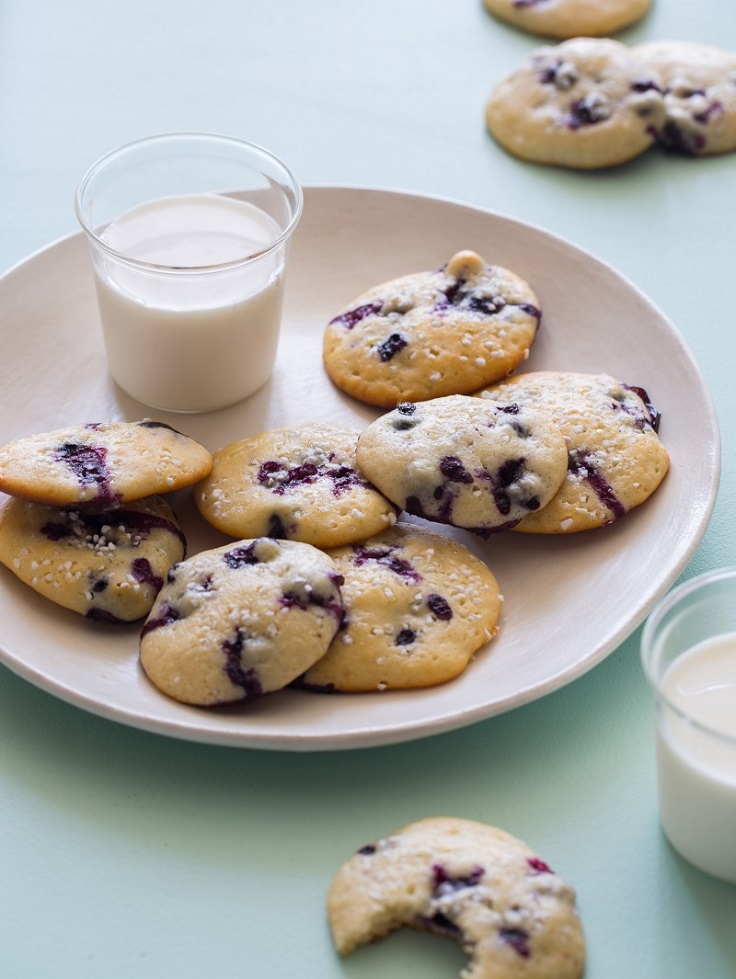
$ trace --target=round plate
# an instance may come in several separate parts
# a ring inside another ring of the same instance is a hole
[[[378,413],[338,392],[326,377],[321,362],[321,335],[328,319],[367,287],[406,273],[440,267],[457,251],[468,247],[529,280],[543,307],[542,326],[525,368],[603,372],[645,389],[662,413],[660,434],[671,454],[671,470],[655,496],[620,522],[603,530],[562,537],[502,534],[483,542],[467,534],[459,535],[494,571],[505,597],[500,632],[456,681],[429,690],[358,695],[324,695],[288,690],[246,706],[208,711],[170,701],[148,682],[137,661],[138,627],[104,627],[51,604],[0,567],[0,660],[21,676],[57,697],[107,718],[173,737],[244,747],[295,750],[350,748],[398,742],[464,726],[534,700],[574,680],[602,660],[630,634],[685,567],[703,535],[714,505],[720,470],[719,436],[714,410],[698,368],[676,329],[645,296],[614,270],[578,248],[546,232],[502,216],[444,200],[378,190],[324,187],[306,189],[304,215],[293,242],[282,338],[276,370],[270,382],[252,398],[232,408],[204,415],[155,415],[214,449],[225,443],[267,429],[311,419],[366,425]],[[152,413],[118,389],[107,374],[86,243],[81,234],[64,239],[33,256],[0,278],[0,302],[5,340],[0,391],[0,441],[87,421],[144,418]],[[199,518],[189,491],[173,500],[188,536],[190,554],[227,541]]]

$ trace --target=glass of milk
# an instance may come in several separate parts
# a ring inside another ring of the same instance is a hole
[[[238,139],[206,133],[171,133],[151,137],[120,147],[95,163],[82,178],[76,193],[76,213],[90,245],[102,329],[110,372],[124,391],[145,405],[172,412],[206,412],[231,405],[255,393],[271,377],[277,352],[289,242],[301,215],[303,198],[300,186],[286,165],[264,148]]]
[[[690,580],[673,590],[652,613],[644,627],[641,643],[642,664],[655,695],[657,735],[657,771],[660,817],[664,832],[675,849],[692,864],[710,875],[736,883],[736,567],[719,570]]]

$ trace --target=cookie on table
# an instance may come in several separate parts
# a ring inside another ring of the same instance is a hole
[[[210,452],[197,442],[163,423],[147,420],[133,422],[116,421],[85,424],[20,438],[0,447],[0,491],[39,503],[61,507],[98,506],[115,506],[149,496],[173,491],[197,482],[209,472],[212,462]]]
[[[652,0],[484,0],[485,6],[490,13],[502,20],[530,33],[554,38],[567,39],[582,36],[596,37],[609,35],[633,24],[642,18],[651,6]]]
[[[396,519],[396,508],[369,482],[356,465],[356,447],[359,431],[347,427],[321,423],[309,423],[299,426],[285,427],[231,443],[215,452],[212,471],[195,490],[195,501],[202,516],[217,529],[236,538],[268,537],[297,540],[319,547],[334,547],[367,537],[390,526]]]
[[[567,448],[557,425],[540,411],[511,403],[487,403],[475,397],[456,395],[421,403],[404,402],[369,425],[358,439],[357,458],[363,472],[390,500],[410,514],[475,532],[482,536],[512,527],[530,513],[543,508],[556,493],[567,471]]]
[[[586,954],[584,933],[577,909],[575,891],[524,842],[499,828],[452,816],[419,820],[378,841],[367,844],[343,864],[332,879],[327,898],[328,917],[336,950],[345,956],[361,945],[379,940],[403,926],[447,936],[461,945],[471,958],[463,976],[474,979],[579,979],[583,972]]]
[[[557,425],[566,442],[569,459],[566,477],[554,498],[540,511],[526,515],[514,529],[518,532],[556,534],[594,529],[617,521],[649,498],[664,479],[669,467],[669,455],[658,434],[659,414],[641,388],[631,387],[608,375],[550,371],[520,374],[479,394],[492,400],[510,399],[525,407],[546,411]]]
[[[658,81],[664,96],[666,117],[660,131],[659,141],[664,147],[692,156],[714,155],[733,151],[736,147],[736,54],[716,47],[692,42],[662,40],[637,45],[633,50],[651,69]]]
[[[651,69],[629,47],[609,38],[577,37],[558,44],[536,48],[523,64],[494,87],[486,103],[486,123],[491,134],[508,152],[528,161],[577,169],[598,169],[622,164],[641,154],[654,144],[665,119],[664,100]]]
[[[365,541],[328,552],[344,582],[341,589],[344,608],[343,624],[326,654],[307,671],[299,684],[311,688],[349,692],[425,687],[445,683],[463,671],[475,652],[496,634],[501,602],[497,580],[485,564],[460,542],[429,529],[408,523],[398,525]]]
[[[69,510],[52,507],[9,496],[0,507],[0,561],[20,579],[46,598],[93,620],[115,623],[131,622],[145,617],[149,612],[170,568],[184,557],[186,547],[184,535],[168,503],[162,497],[149,497],[109,511]]]
[[[252,700],[288,685],[326,653],[343,616],[339,577],[330,558],[323,552],[305,543],[264,538],[241,541],[200,553],[172,567],[141,632],[140,663],[154,686],[175,700],[192,705],[211,706]]]
[[[512,271],[486,263],[476,252],[458,251],[442,269],[407,275],[371,288],[334,317],[325,329],[323,348],[324,363],[329,376],[339,388],[359,400],[388,409],[403,400],[419,401],[456,393],[467,393],[510,374],[528,355],[541,318],[540,303],[530,286]]]

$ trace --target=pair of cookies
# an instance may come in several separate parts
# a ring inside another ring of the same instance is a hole
[[[412,524],[397,524],[397,509],[364,474],[355,454],[360,432],[343,426],[317,422],[270,431],[232,443],[214,453],[212,471],[195,489],[195,502],[205,520],[235,539],[273,541],[324,553],[338,586],[343,609],[329,642],[310,663],[295,656],[290,674],[284,669],[282,686],[295,681],[308,690],[352,692],[428,686],[445,682],[462,672],[477,649],[494,636],[502,602],[495,576],[470,550],[450,538]],[[239,690],[226,683],[215,691],[212,683],[181,679],[188,666],[199,679],[227,661],[226,646],[232,659],[232,622],[229,612],[219,612],[219,629],[211,622],[207,630],[212,643],[206,648],[200,640],[197,616],[170,629],[143,630],[141,661],[156,683],[171,696],[202,704],[253,698],[253,690]],[[180,572],[176,567],[148,621],[169,617],[162,609],[180,606]],[[288,648],[294,640],[280,629],[282,614],[269,616],[274,642]],[[246,577],[228,570],[214,551],[215,580]],[[151,667],[153,645],[166,647],[166,654],[156,654],[167,667],[167,681],[162,670]],[[218,608],[217,588],[206,596],[206,608]],[[201,554],[186,564],[193,568],[211,559]],[[203,663],[194,664],[188,649],[195,648]],[[243,597],[242,606],[259,607],[257,594],[253,603]],[[184,579],[195,572],[182,565]],[[252,586],[257,587],[257,572],[251,571]],[[260,683],[263,692],[277,687]],[[172,664],[179,659],[183,665],[175,670]],[[247,662],[247,643],[241,651]]]
[[[364,472],[397,506],[426,519],[473,531],[482,536],[508,529],[530,533],[561,534],[597,528],[617,521],[652,495],[668,471],[669,455],[658,435],[659,415],[643,390],[625,385],[611,376],[558,372],[535,372],[518,375],[478,392],[476,397],[456,396],[419,403],[404,403],[369,425],[358,441],[357,458]]]
[[[460,543],[425,528],[400,524],[361,543],[324,551],[302,542],[269,539],[243,540],[198,555],[173,567],[144,626],[140,644],[140,662],[153,683],[166,694],[182,702],[203,706],[250,701],[291,684],[310,690],[355,692],[432,686],[452,679],[466,667],[474,652],[494,635],[501,601],[496,580],[484,564]]]
[[[161,423],[145,420],[137,422],[107,422],[67,428],[18,439],[0,448],[0,491],[11,495],[0,505],[0,561],[29,586],[55,603],[93,619],[114,623],[135,621],[147,615],[171,565],[183,558],[187,543],[173,511],[162,495],[199,481],[211,469],[212,457],[202,445]]]
[[[615,166],[632,160],[656,144],[694,156],[717,154],[736,150],[736,55],[714,47],[686,42],[660,41],[630,47],[609,38],[578,37],[533,50],[522,66],[494,86],[486,105],[486,124],[492,136],[508,151],[523,160],[578,169],[595,169]]]

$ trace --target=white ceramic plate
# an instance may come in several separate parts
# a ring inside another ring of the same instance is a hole
[[[153,689],[137,663],[137,627],[102,627],[47,602],[0,567],[0,660],[21,676],[59,698],[113,720],[174,737],[228,745],[291,750],[349,748],[398,742],[457,728],[532,701],[574,680],[612,652],[635,628],[685,567],[704,533],[714,505],[720,470],[719,436],[713,406],[696,364],[674,327],[629,281],[582,250],[537,228],[450,201],[382,191],[347,188],[307,188],[304,215],[293,244],[281,348],[274,378],[255,397],[230,409],[206,415],[156,415],[212,448],[259,431],[312,418],[366,425],[377,413],[339,393],[326,378],[321,363],[321,331],[332,314],[370,285],[412,271],[441,266],[456,250],[471,248],[529,280],[544,307],[541,329],[526,368],[606,372],[646,389],[663,414],[660,433],[671,454],[671,471],[654,497],[620,523],[601,531],[558,538],[505,534],[483,542],[463,534],[460,538],[487,561],[499,580],[506,600],[500,632],[457,681],[424,691],[329,696],[287,690],[247,706],[210,711],[178,705]],[[0,279],[4,345],[0,374],[0,441],[76,423],[115,418],[135,420],[152,414],[117,388],[107,374],[85,239],[76,234],[33,256]],[[189,539],[189,553],[227,542],[199,518],[190,494],[179,494],[175,502]]]

